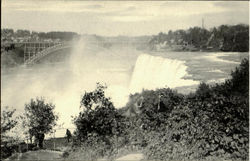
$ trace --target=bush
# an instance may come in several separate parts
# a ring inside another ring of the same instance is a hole
[[[1,111],[1,132],[4,138],[6,133],[7,132],[14,128],[17,124],[17,122],[13,116],[16,110],[17,109],[9,109],[9,107],[7,106],[3,108],[3,111]]]
[[[89,134],[96,134],[99,136],[109,136],[120,135],[123,130],[122,121],[120,121],[124,118],[113,105],[113,104],[110,100],[110,98],[106,98],[104,92],[106,88],[106,87],[98,83],[96,88],[93,92],[85,93],[82,98],[81,102],[81,106],[85,107],[84,108],[83,111],[79,113],[79,114],[75,119],[74,117],[74,122],[77,128],[75,133],[78,139],[82,140],[87,138]]]
[[[115,157],[116,153],[115,152],[116,144],[115,140],[116,141],[115,137],[110,137],[102,136],[102,137],[97,134],[93,133],[92,133],[88,135],[88,136],[85,140],[80,143],[74,145],[71,150],[68,151],[70,155],[68,157],[69,160],[79,160],[79,158],[83,158],[86,160],[96,160],[99,158],[108,157],[110,160]]]
[[[97,89],[92,92],[85,93],[81,100],[81,104],[85,108],[74,121],[77,127],[75,140],[73,142],[75,151],[69,155],[70,160],[80,156],[89,160],[96,160],[101,157],[108,156],[111,160],[115,157],[117,153],[116,149],[122,149],[135,146],[144,153],[145,159],[152,160],[198,160],[202,159],[209,160],[223,159],[248,160],[249,130],[249,101],[248,90],[248,60],[244,59],[241,64],[236,70],[232,72],[232,78],[223,83],[212,86],[202,83],[194,94],[186,95],[182,95],[168,88],[154,90],[147,90],[130,96],[130,100],[124,109],[116,110],[109,98],[106,98],[104,92],[105,87],[97,83]]]
[[[144,150],[146,158],[150,160],[163,160],[200,159],[210,157],[238,159],[247,160],[248,158],[249,125],[248,92],[244,90],[240,93],[240,89],[248,89],[248,80],[247,76],[248,70],[248,60],[243,60],[241,65],[232,74],[232,79],[226,81],[225,83],[211,87],[203,83],[199,87],[196,93],[188,96],[177,105],[173,105],[172,110],[169,114],[164,116],[159,113],[155,118],[151,120],[150,124],[156,124],[157,120],[162,119],[162,123],[157,126],[158,130],[150,130],[150,133],[146,134],[147,142],[147,146]]]
[[[13,147],[5,146],[1,146],[1,159],[4,159],[9,157],[10,156],[11,156],[14,151],[15,150],[11,148]]]
[[[54,111],[55,107],[56,106],[51,103],[46,103],[44,98],[36,98],[36,100],[31,99],[30,102],[30,103],[25,104],[25,110],[24,117],[22,117],[23,121],[23,125],[24,127],[28,127],[28,129],[26,132],[26,134],[30,136],[32,139],[33,135],[37,141],[40,148],[43,148],[43,143],[45,135],[46,134],[52,131],[53,127],[56,125],[56,122],[58,118],[57,114]]]
[[[133,124],[143,128],[145,130],[157,130],[157,129],[161,124],[165,122],[168,116],[171,112],[174,109],[172,108],[180,103],[181,103],[184,98],[184,96],[168,88],[163,88],[165,89],[159,89],[155,91],[151,90],[146,90],[139,94],[131,95],[130,98],[129,102],[126,108],[127,112],[128,110],[132,111],[136,109],[138,111],[134,112],[137,113],[136,117],[134,120]],[[133,106],[137,106],[136,108]],[[129,109],[133,108],[133,110]]]
[[[162,126],[158,127],[158,131],[153,131],[146,136],[148,146],[146,147],[145,152],[147,159],[153,159],[160,160],[171,159],[175,160],[188,158],[191,159],[197,159],[209,156],[216,156],[227,159],[227,157],[236,158],[247,159],[248,155],[248,123],[247,119],[248,117],[239,106],[247,108],[248,106],[239,103],[235,100],[231,100],[227,99],[220,101],[224,98],[216,98],[207,102],[198,101],[194,102],[190,102],[185,106],[177,106],[172,111],[168,119]]]
[[[84,148],[84,153],[80,154],[90,159],[96,159],[98,156],[102,157],[106,155],[111,156],[112,153],[115,146],[117,146],[117,138],[124,135],[124,129],[126,128],[125,123],[126,119],[121,114],[113,105],[113,104],[110,100],[110,98],[106,98],[104,91],[107,87],[98,83],[97,87],[94,91],[90,92],[86,92],[82,97],[81,102],[81,106],[83,110],[78,116],[74,118],[74,122],[77,128],[75,132],[76,138],[73,140],[73,144],[76,149]]]
[[[65,151],[66,152],[63,152],[62,156],[63,158],[67,158],[69,156],[69,152]]]
[[[10,157],[13,153],[17,152],[22,153],[26,152],[30,150],[34,150],[32,149],[36,146],[33,144],[27,144],[23,142],[21,143],[6,143],[6,144],[1,146],[1,159],[4,159]]]

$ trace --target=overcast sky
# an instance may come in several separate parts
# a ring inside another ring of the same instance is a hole
[[[34,0],[2,0],[1,20],[2,24],[1,28],[26,29],[37,31],[70,31],[77,32],[81,34],[94,34],[107,36],[126,35],[131,36],[156,34],[160,32],[166,32],[170,29],[174,30],[179,29],[186,29],[195,26],[201,26],[202,18],[204,18],[206,28],[210,28],[214,26],[218,26],[222,24],[236,24],[240,23],[249,24],[249,2],[225,2],[211,2],[207,1],[201,2],[180,1],[170,2],[158,1],[154,2],[150,1],[104,1],[100,2],[94,1],[84,1]]]

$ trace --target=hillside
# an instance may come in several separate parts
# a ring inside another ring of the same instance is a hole
[[[204,28],[198,27],[193,27],[186,30],[179,30],[173,31],[171,30],[166,33],[161,32],[157,35],[156,35],[150,40],[149,45],[151,50],[157,50],[155,51],[163,50],[186,51],[226,51],[245,52],[249,51],[249,25],[239,24],[231,26],[227,25],[223,25],[209,29],[209,30]]]

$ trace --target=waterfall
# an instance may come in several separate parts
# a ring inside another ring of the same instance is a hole
[[[183,79],[184,76],[188,74],[186,70],[187,70],[187,66],[186,66],[184,61],[169,59],[158,56],[154,56],[145,54],[141,54],[137,59],[134,70],[132,76],[129,89],[130,93],[134,93],[142,91],[142,89],[150,89],[148,90],[154,89],[168,87],[172,88],[189,85],[198,84],[198,82],[196,81]]]

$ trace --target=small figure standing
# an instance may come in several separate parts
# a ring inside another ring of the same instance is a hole
[[[69,132],[71,131],[67,129],[66,132],[67,139],[68,143],[69,141],[72,136],[71,132]]]

